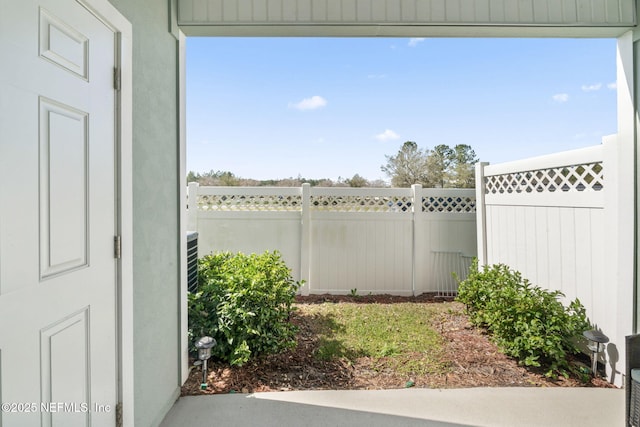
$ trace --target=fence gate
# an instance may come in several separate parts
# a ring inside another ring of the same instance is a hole
[[[456,297],[458,290],[458,281],[465,280],[472,262],[473,256],[469,256],[459,252],[433,251],[433,261],[432,270],[434,273],[434,280],[437,297]]]

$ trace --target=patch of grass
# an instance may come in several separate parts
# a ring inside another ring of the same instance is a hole
[[[392,370],[406,374],[422,375],[429,373],[442,373],[447,371],[447,364],[443,360],[443,344],[441,336],[432,326],[439,313],[443,309],[443,305],[411,303],[383,304],[326,303],[317,305],[302,305],[298,307],[302,314],[312,316],[321,321],[319,345],[315,356],[321,360],[332,360],[342,358],[352,362],[361,357],[371,358],[377,371]]]

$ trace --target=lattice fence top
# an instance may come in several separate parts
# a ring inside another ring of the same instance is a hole
[[[422,208],[423,212],[440,213],[440,212],[445,213],[449,212],[454,213],[472,213],[476,212],[476,198],[468,196],[430,196],[422,198]]]
[[[301,211],[301,207],[302,199],[300,195],[200,195],[198,198],[198,209],[206,211]]]
[[[412,213],[414,206],[414,199],[412,194],[408,192],[402,194],[396,190],[386,194],[382,192],[359,194],[352,192],[340,194],[332,190],[332,194],[310,194],[309,199],[309,209],[313,211],[338,212]],[[198,202],[198,210],[215,212],[220,211],[278,211],[301,212],[304,208],[302,194],[279,194],[270,190],[262,194],[253,190],[249,193],[234,194],[225,189],[225,194],[199,194],[197,198]],[[459,194],[448,194],[441,190],[434,194],[424,193],[420,196],[422,203],[415,204],[425,213],[474,213],[476,209],[476,201],[473,193]]]
[[[334,195],[311,195],[310,210],[340,212],[411,212],[412,198],[408,196],[380,196],[346,195],[342,196]]]
[[[519,172],[515,172],[485,177],[485,194],[526,193],[589,191],[601,191],[604,187],[603,166],[601,161],[592,163],[538,170]]]

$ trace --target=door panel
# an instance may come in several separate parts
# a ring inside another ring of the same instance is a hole
[[[40,133],[40,244],[41,278],[87,266],[88,259],[87,252],[89,246],[87,228],[89,215],[87,201],[89,183],[87,155],[89,151],[88,130],[89,118],[87,113],[41,97],[39,122]]]
[[[40,56],[47,59],[86,80],[88,79],[88,41],[87,37],[53,16],[46,10],[41,8],[39,12],[40,14],[40,27],[39,48]]]
[[[0,58],[12,58],[0,71],[0,249],[0,400],[5,403],[36,405],[0,414],[0,426],[114,426],[117,398],[117,316],[117,264],[113,254],[113,237],[116,233],[116,122],[113,71],[116,55],[116,38],[113,31],[76,0],[0,0]]]
[[[69,407],[63,407],[62,411],[56,413],[56,424],[67,426],[79,426],[88,425],[90,421],[87,403],[91,401],[90,391],[91,381],[91,375],[89,369],[90,352],[89,345],[89,311],[85,309],[42,330],[40,335],[41,341],[40,345],[42,402],[68,403]],[[50,410],[41,410],[43,425],[47,426],[53,425],[54,413]]]

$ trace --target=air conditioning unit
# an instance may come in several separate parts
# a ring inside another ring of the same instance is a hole
[[[188,232],[187,237],[187,287],[189,292],[196,292],[198,287],[198,232]]]

